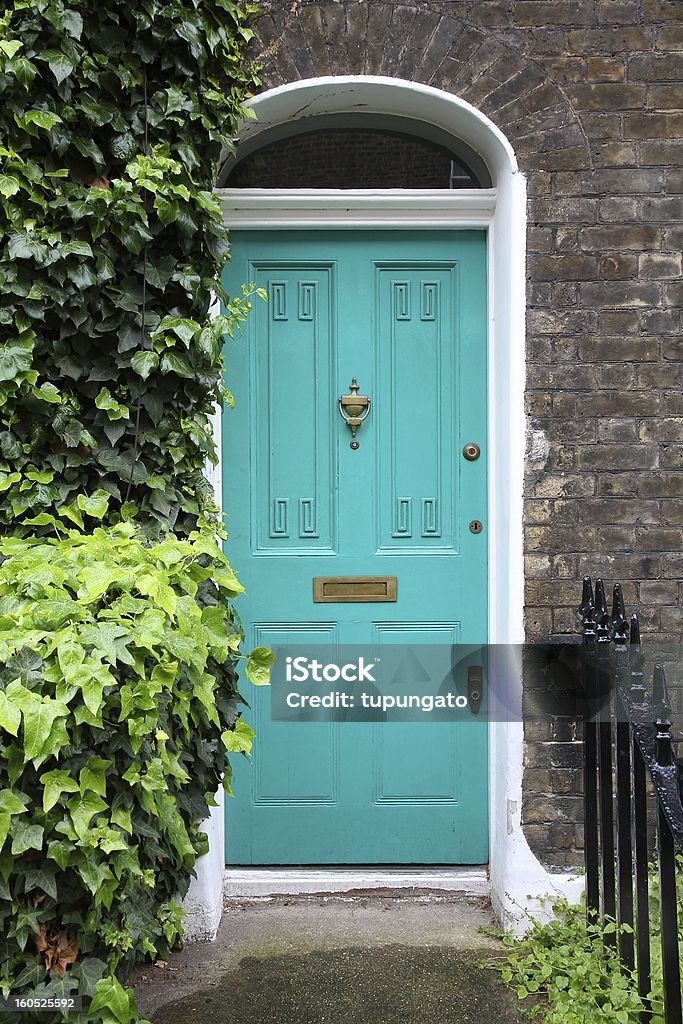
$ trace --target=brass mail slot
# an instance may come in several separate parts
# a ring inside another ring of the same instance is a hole
[[[335,602],[395,602],[397,598],[397,576],[334,576],[332,577],[314,577],[313,582],[314,602],[318,603]]]

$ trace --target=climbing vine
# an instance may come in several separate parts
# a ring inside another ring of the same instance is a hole
[[[199,828],[222,777],[229,790],[228,752],[248,753],[253,735],[240,717],[239,666],[255,684],[267,681],[270,652],[259,649],[244,657],[231,602],[242,590],[215,539],[221,527],[204,467],[216,459],[209,417],[225,396],[221,355],[224,339],[250,313],[251,289],[224,296],[218,279],[229,249],[213,187],[221,152],[230,151],[245,97],[258,79],[245,55],[255,4],[230,0],[78,0],[10,0],[0,19],[0,508],[0,940],[0,996],[79,998],[83,1007],[68,1018],[81,1024],[127,1024],[140,1018],[131,991],[122,984],[136,958],[164,956],[182,934],[181,898],[207,840]],[[212,315],[211,296],[223,298],[223,314]],[[57,1011],[40,1015],[47,1024],[63,1019]],[[36,1019],[26,1004],[16,1021]]]
[[[248,294],[232,297],[222,318],[208,315],[211,293],[221,294],[218,276],[228,248],[213,184],[221,149],[230,149],[241,104],[255,76],[242,55],[251,33],[245,22],[250,7],[227,0],[140,0],[100,4],[92,0],[70,7],[61,0],[13,0],[0,22],[0,285],[4,299],[0,315],[0,523],[22,532],[50,531],[50,523],[35,519],[45,511],[64,515],[78,494],[104,489],[112,496],[111,515],[138,513],[148,531],[155,523],[187,533],[215,509],[203,468],[215,455],[209,419],[214,403],[222,397],[221,352],[223,337],[249,310]]]

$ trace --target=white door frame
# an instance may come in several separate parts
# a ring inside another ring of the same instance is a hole
[[[234,229],[321,228],[352,229],[374,227],[449,229],[484,228],[488,237],[488,444],[489,644],[518,645],[524,641],[523,483],[524,453],[526,184],[509,141],[491,121],[464,100],[430,87],[402,80],[370,76],[344,76],[304,80],[270,90],[248,101],[257,119],[245,121],[239,136],[254,149],[262,132],[290,125],[299,118],[362,112],[412,117],[463,141],[482,157],[490,172],[494,188],[477,190],[346,190],[216,189],[227,226]],[[577,894],[577,882],[568,875],[548,874],[532,852],[521,829],[523,750],[521,671],[506,681],[508,720],[490,722],[489,749],[490,894],[496,915],[504,928],[521,932],[529,925],[524,911],[543,914],[538,897],[548,893]],[[210,870],[200,865],[200,878]]]

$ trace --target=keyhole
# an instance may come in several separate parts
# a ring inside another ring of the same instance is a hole
[[[470,531],[475,534],[480,534],[483,530],[483,524],[480,520],[476,519],[470,522],[469,527]]]

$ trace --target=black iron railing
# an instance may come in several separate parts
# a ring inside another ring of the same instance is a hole
[[[612,919],[628,928],[605,932],[603,941],[617,947],[623,967],[636,973],[639,993],[646,1007],[651,989],[651,936],[649,874],[652,850],[648,841],[648,821],[656,828],[664,1008],[665,1024],[682,1024],[680,968],[677,909],[677,858],[683,851],[683,809],[679,785],[679,767],[672,749],[672,712],[662,663],[654,664],[651,692],[646,686],[638,617],[627,618],[620,584],[615,584],[611,613],[608,608],[602,581],[597,579],[594,596],[591,578],[585,577],[579,614],[582,637],[579,664],[586,707],[584,726],[584,782],[586,905],[590,923]],[[650,1020],[649,1008],[642,1013],[643,1024]]]

